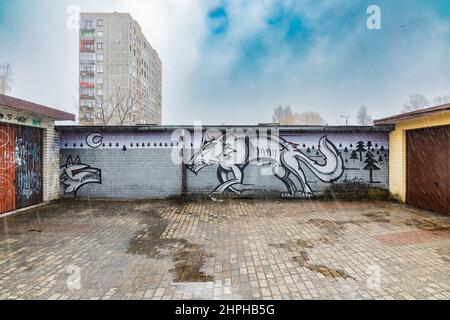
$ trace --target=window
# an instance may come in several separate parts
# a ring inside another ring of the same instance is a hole
[[[99,73],[103,73],[104,71],[104,69],[102,65],[97,65],[96,71]]]
[[[98,19],[97,22],[97,26],[102,27],[103,25],[103,21],[104,23],[103,19]]]
[[[95,61],[95,54],[93,53],[89,53],[83,52],[81,53],[80,54],[80,63],[83,64],[93,64]]]
[[[102,96],[103,94],[103,90],[99,89],[97,89],[97,94],[98,96]]]
[[[92,20],[84,20],[83,23],[83,28],[86,29],[94,29],[94,21]]]
[[[94,50],[94,44],[92,43],[86,43],[82,44],[82,51],[85,52],[93,52]]]
[[[96,79],[98,84],[102,84],[103,82],[103,77],[97,77]]]
[[[96,57],[97,61],[103,61],[104,59],[104,55],[102,54],[97,54]]]
[[[103,49],[104,48],[104,44],[102,42],[98,42],[100,43],[97,43],[97,49]]]
[[[103,37],[104,35],[103,31],[98,31],[97,33],[97,37]]]

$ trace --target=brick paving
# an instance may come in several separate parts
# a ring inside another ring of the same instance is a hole
[[[0,218],[0,299],[450,299],[450,217],[386,202],[357,202],[274,200],[226,200],[222,202],[166,200],[128,202],[80,201],[57,202],[12,216]]]

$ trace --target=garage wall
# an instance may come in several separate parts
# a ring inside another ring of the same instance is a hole
[[[450,124],[450,112],[446,111],[428,116],[423,116],[413,119],[402,121],[395,124],[395,130],[390,133],[389,140],[389,147],[391,155],[389,161],[390,161],[389,170],[389,191],[393,194],[401,201],[405,201],[406,195],[406,130],[416,129],[429,127],[446,125]]]
[[[284,150],[277,144],[277,152],[305,158],[301,161],[294,160],[292,167],[300,175],[305,177],[303,186],[291,173],[290,177],[294,185],[290,187],[290,182],[275,175],[271,165],[255,161],[248,161],[239,165],[242,169],[243,183],[228,188],[221,183],[221,173],[225,173],[224,180],[233,180],[234,176],[224,162],[203,167],[197,172],[193,165],[203,150],[201,158],[206,160],[205,149],[201,149],[207,142],[212,143],[221,139],[211,140],[205,135],[196,138],[191,131],[184,150],[185,158],[191,160],[186,165],[186,192],[191,195],[208,194],[216,190],[230,192],[234,188],[247,195],[266,195],[303,197],[312,194],[320,194],[332,183],[366,183],[379,187],[388,188],[389,166],[389,152],[388,133],[376,131],[348,131],[342,132],[305,132],[284,134],[280,133],[280,137],[267,137],[281,142],[291,150]],[[183,164],[178,161],[182,148],[180,137],[171,130],[137,131],[108,130],[108,132],[94,131],[88,127],[72,132],[61,127],[60,182],[60,192],[65,197],[121,198],[162,198],[182,195],[182,184]],[[286,163],[279,162],[277,173],[289,169]],[[331,171],[328,165],[334,162],[342,166],[335,165]],[[223,146],[223,139],[217,146]],[[274,149],[268,153],[274,154]]]
[[[54,121],[37,113],[27,112],[4,106],[0,106],[0,214],[32,205],[59,198],[60,194],[59,169],[59,150],[60,144],[59,135],[54,128]]]

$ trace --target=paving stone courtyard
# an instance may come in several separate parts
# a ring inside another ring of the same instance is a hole
[[[100,201],[60,201],[14,215],[0,218],[0,299],[450,299],[450,217],[389,202],[360,202],[277,200],[247,200],[201,201],[165,200],[122,202]]]

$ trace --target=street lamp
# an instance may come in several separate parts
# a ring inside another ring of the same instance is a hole
[[[345,124],[347,127],[348,123],[348,119],[351,117],[348,115],[340,115],[340,117],[345,119],[346,120]]]

